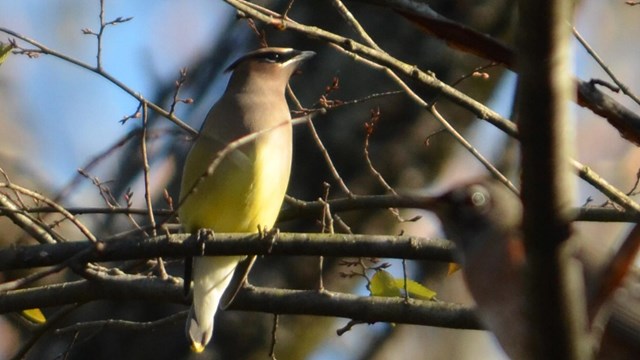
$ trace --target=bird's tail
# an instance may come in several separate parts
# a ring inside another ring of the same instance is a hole
[[[212,337],[214,322],[214,317],[219,305],[220,300],[232,277],[234,269],[242,257],[195,257],[193,264],[193,304],[190,310],[186,325],[187,336],[190,340],[192,349],[196,352],[202,352]]]

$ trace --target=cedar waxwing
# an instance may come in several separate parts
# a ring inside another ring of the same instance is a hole
[[[285,96],[285,89],[291,76],[300,64],[315,53],[308,51],[300,51],[288,48],[264,48],[249,53],[234,62],[227,70],[232,72],[226,91],[209,112],[196,140],[186,158],[181,186],[179,215],[186,232],[194,232],[200,229],[210,229],[216,232],[257,232],[259,228],[266,229],[274,225],[284,198],[289,179],[292,155],[292,133],[291,116]],[[214,317],[222,295],[227,287],[241,256],[195,257],[193,263],[193,303],[186,324],[187,336],[194,351],[201,352],[211,339],[214,325]],[[234,141],[256,132],[261,132],[256,138],[227,154],[219,163],[212,173],[207,175],[208,168],[227,145]]]
[[[512,359],[530,359],[534,356],[525,313],[526,296],[523,271],[526,262],[520,227],[523,209],[519,198],[504,185],[493,179],[486,179],[455,188],[438,198],[434,204],[433,209],[440,219],[445,233],[456,245],[457,260],[462,266],[467,286],[477,305],[479,317],[488,330],[493,332],[505,353]],[[625,287],[625,297],[615,296],[606,304],[587,295],[587,307],[605,312],[611,311],[611,317],[606,327],[599,352],[595,349],[597,359],[623,359],[640,358],[640,294],[637,289],[640,284],[637,274],[630,274],[634,285]],[[598,273],[597,269],[589,269],[590,263],[578,249],[575,255],[586,266],[586,289],[593,289],[600,285],[593,275]],[[602,324],[598,323],[594,331],[601,331]],[[589,315],[596,316],[597,310]]]

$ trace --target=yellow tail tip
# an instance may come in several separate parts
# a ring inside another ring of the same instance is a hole
[[[192,307],[188,317],[187,324],[187,337],[191,345],[191,350],[196,353],[202,353],[211,339],[213,327],[213,322],[203,331],[199,326],[197,322],[193,313],[193,307]]]
[[[206,346],[203,344],[195,342],[192,342],[191,345],[191,350],[194,352],[199,353],[203,352]]]

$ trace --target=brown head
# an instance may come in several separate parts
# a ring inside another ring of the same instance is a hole
[[[302,51],[289,48],[269,47],[256,50],[248,53],[238,59],[226,69],[227,72],[232,71],[233,73],[228,86],[236,88],[243,88],[252,89],[256,86],[260,86],[264,84],[284,90],[289,79],[294,72],[303,61],[315,55],[313,51]]]

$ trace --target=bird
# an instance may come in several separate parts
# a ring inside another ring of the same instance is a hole
[[[284,199],[290,176],[292,157],[292,131],[291,116],[285,95],[285,91],[289,80],[301,63],[315,55],[313,51],[301,51],[290,48],[268,47],[249,52],[232,63],[226,71],[231,73],[227,87],[220,99],[213,105],[186,157],[182,176],[178,214],[184,230],[192,233],[207,229],[215,232],[232,233],[254,233],[273,227]],[[222,297],[242,256],[198,256],[193,259],[192,277],[193,281],[193,302],[186,322],[186,333],[193,351],[201,353],[212,338],[215,315]],[[210,168],[215,161],[217,166]]]
[[[483,178],[453,188],[436,198],[430,207],[440,220],[445,234],[455,245],[454,258],[461,265],[467,287],[476,304],[480,320],[495,336],[506,355],[513,359],[531,359],[534,353],[526,316],[526,295],[524,275],[526,257],[521,228],[523,206],[518,196],[496,179]],[[640,358],[640,295],[636,289],[635,294],[630,290],[625,298],[610,296],[610,310],[603,310],[612,316],[600,331],[604,334],[600,347],[594,346],[594,356],[599,359],[618,358]],[[596,281],[607,277],[593,275],[599,273],[597,269],[586,268],[584,274],[587,289],[607,288]],[[602,299],[591,299],[586,292],[587,306],[605,308]],[[594,265],[581,256],[585,254],[577,247],[574,256],[586,267]],[[640,274],[628,274],[637,289],[640,283]]]

